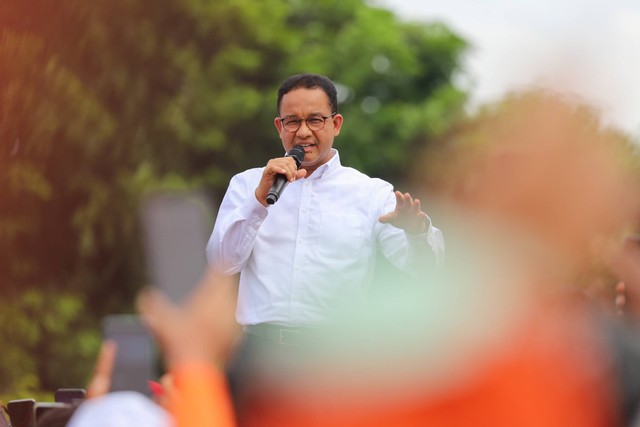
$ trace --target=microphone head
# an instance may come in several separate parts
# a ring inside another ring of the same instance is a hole
[[[303,147],[299,145],[297,145],[292,148],[286,153],[285,157],[293,157],[296,162],[298,168],[299,168],[303,161],[305,156],[305,153]]]

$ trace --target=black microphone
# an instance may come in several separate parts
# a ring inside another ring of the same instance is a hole
[[[285,175],[278,174],[274,183],[268,193],[266,200],[269,205],[273,205],[279,198],[281,193],[284,189],[288,183]],[[299,169],[304,159],[305,154],[304,150],[300,145],[296,145],[285,154],[285,157],[293,157],[296,163],[298,169]]]

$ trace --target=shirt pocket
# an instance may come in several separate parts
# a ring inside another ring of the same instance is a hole
[[[328,258],[333,258],[337,259],[346,258],[354,258],[358,257],[357,253],[363,249],[364,240],[363,219],[357,215],[338,213],[322,213],[320,221],[318,252]]]

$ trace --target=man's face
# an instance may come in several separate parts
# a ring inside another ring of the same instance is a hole
[[[327,162],[332,156],[332,148],[334,137],[339,135],[342,122],[342,117],[340,114],[327,118],[322,129],[318,130],[310,130],[306,121],[301,122],[298,130],[294,132],[285,130],[282,121],[277,117],[274,122],[286,152],[296,145],[302,145],[305,151],[305,156],[302,167],[310,173],[319,166]],[[328,97],[322,89],[318,88],[307,89],[302,87],[289,92],[282,97],[280,107],[280,119],[301,119],[329,117],[332,113]]]

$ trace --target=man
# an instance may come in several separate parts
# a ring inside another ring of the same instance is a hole
[[[372,282],[377,249],[400,270],[415,272],[426,266],[435,266],[444,259],[444,241],[441,233],[421,209],[421,202],[408,193],[394,192],[390,184],[341,165],[338,151],[333,148],[334,138],[340,134],[344,118],[338,111],[336,88],[327,77],[311,74],[294,75],[284,81],[278,92],[277,113],[274,123],[286,153],[296,145],[304,148],[304,157],[299,170],[293,157],[284,156],[269,160],[265,167],[250,169],[233,177],[221,205],[207,249],[208,260],[216,272],[228,275],[240,273],[239,291],[236,316],[244,331],[245,344],[230,366],[245,372],[255,361],[248,361],[250,350],[257,343],[290,349],[310,334],[308,330],[330,320],[338,313],[357,309],[363,305]],[[279,175],[284,175],[289,183],[275,204],[267,204],[267,195]],[[237,394],[235,379],[231,375],[232,391]]]

